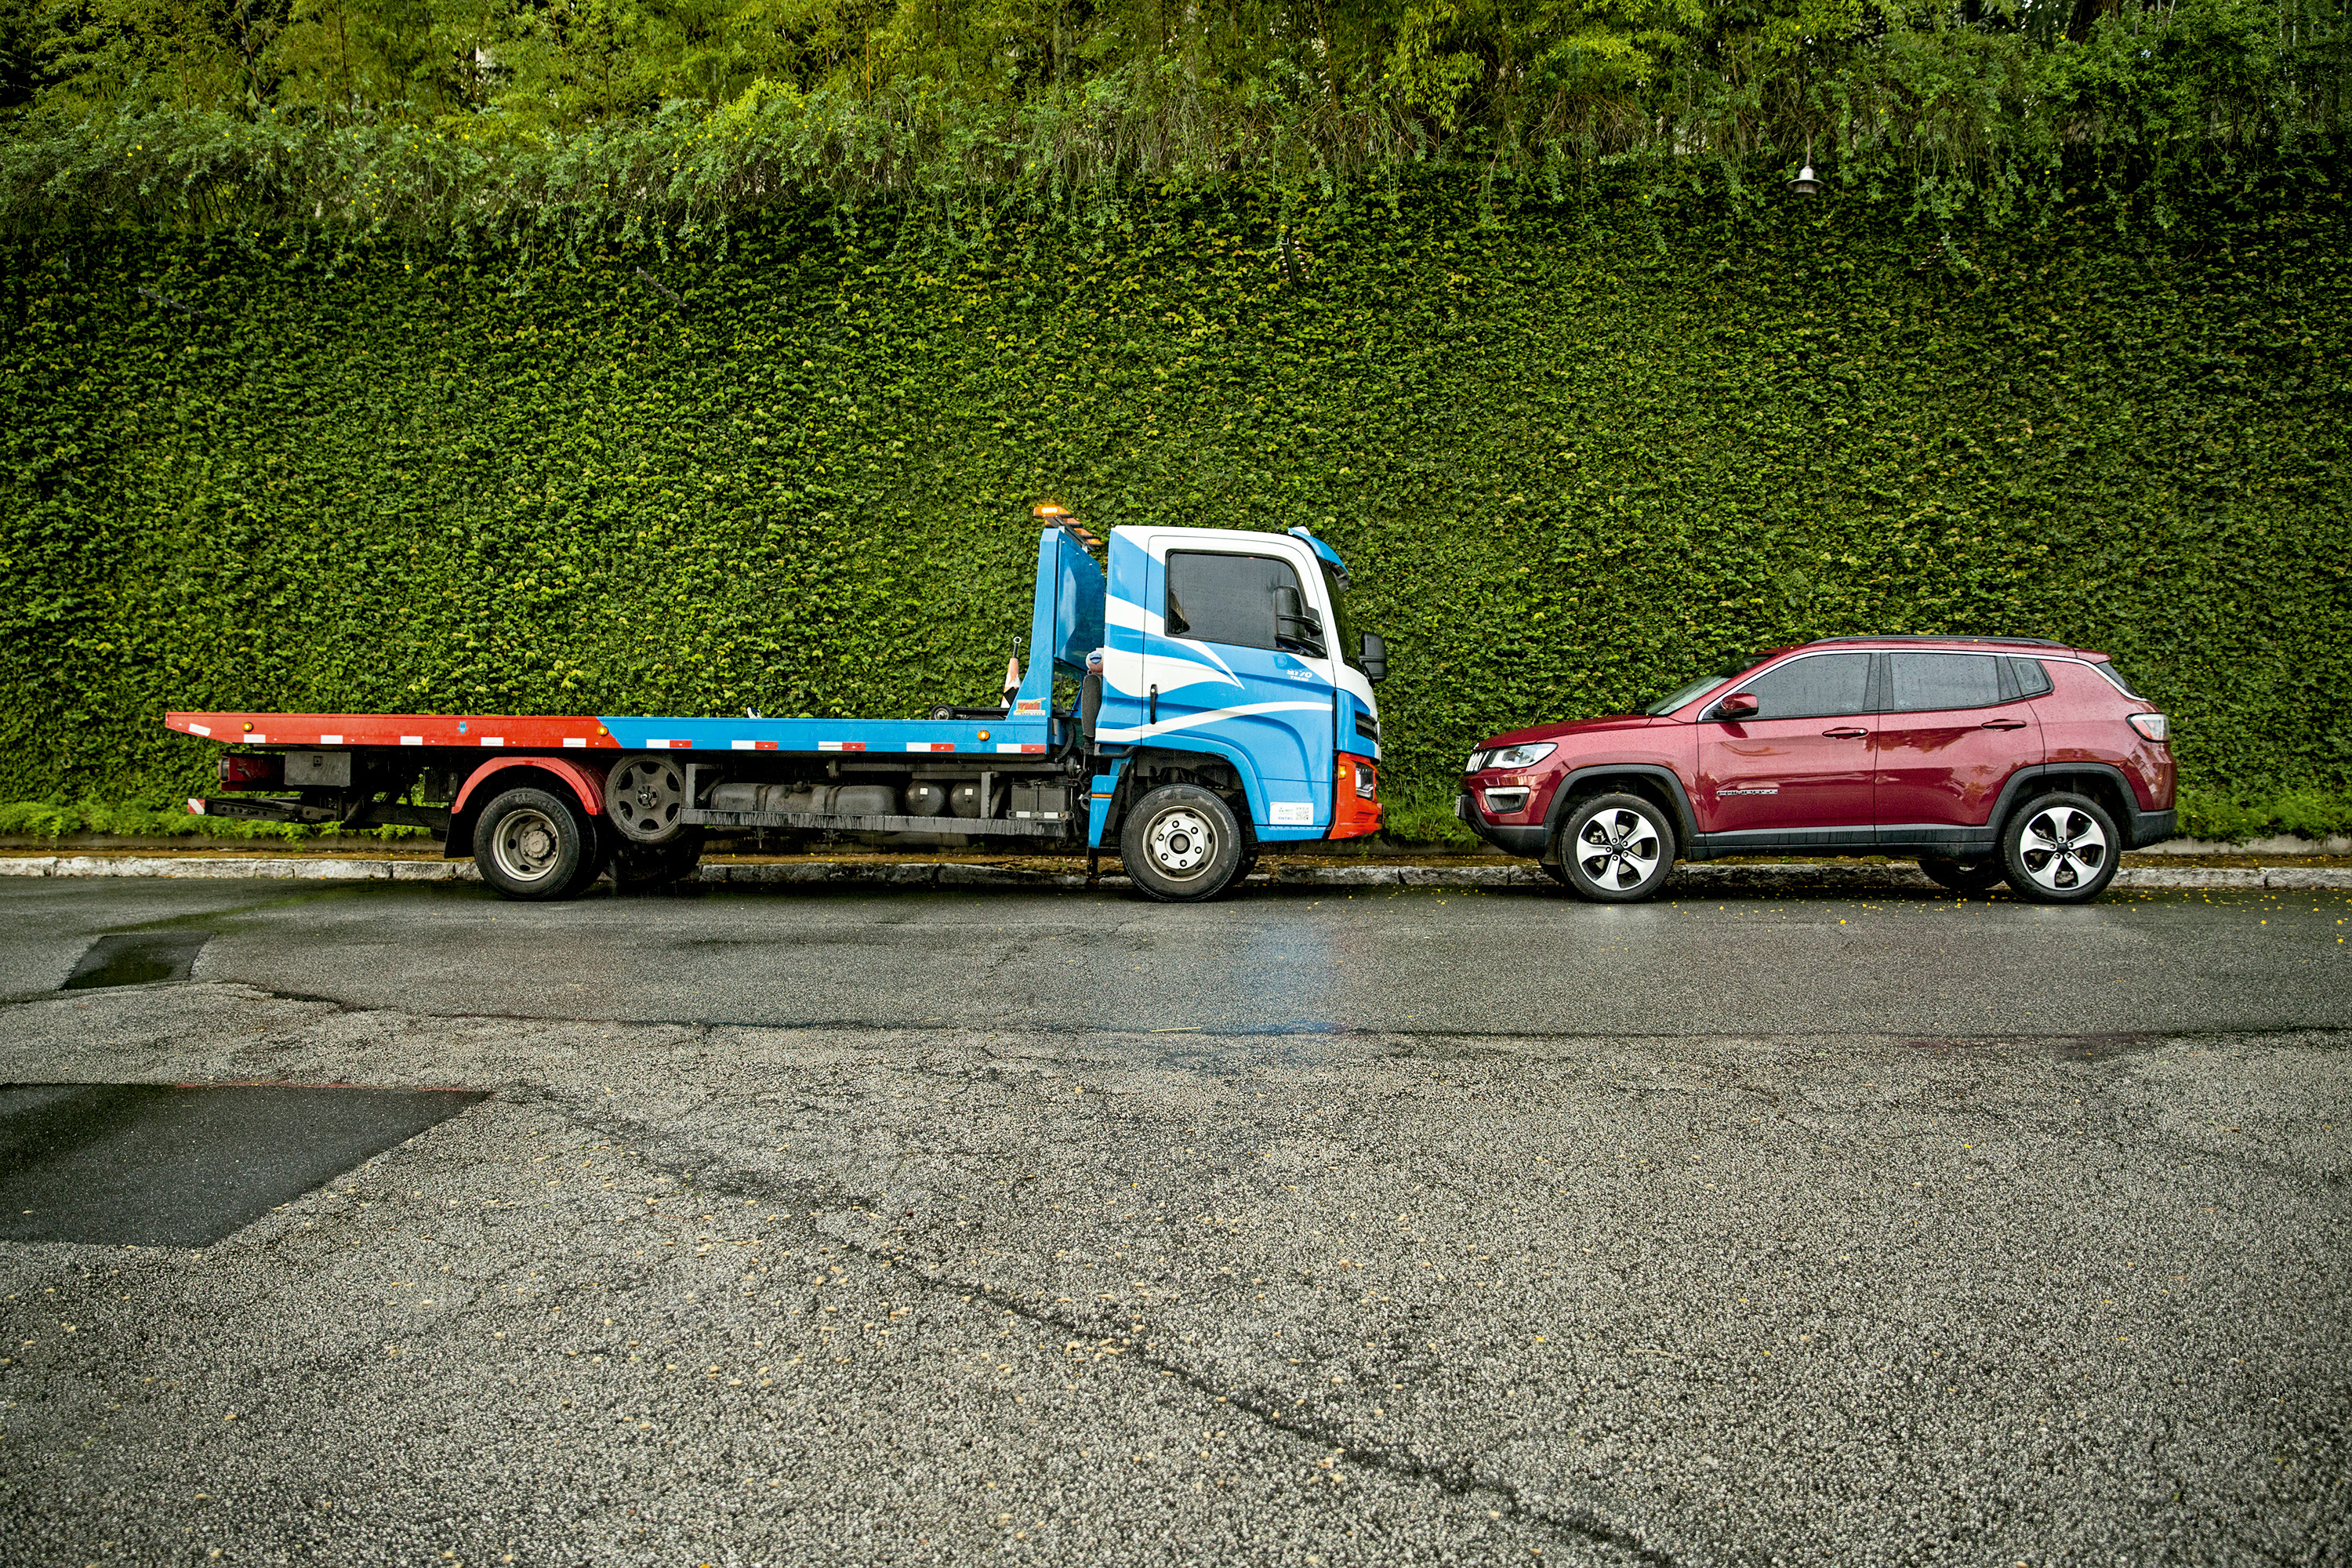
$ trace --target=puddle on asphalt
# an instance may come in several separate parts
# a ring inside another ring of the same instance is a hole
[[[70,990],[123,986],[188,980],[195,955],[213,934],[206,931],[167,929],[102,936],[91,944],[61,988]]]
[[[488,1091],[265,1085],[0,1084],[0,1240],[198,1247],[224,1238],[268,1212],[485,1099]]]

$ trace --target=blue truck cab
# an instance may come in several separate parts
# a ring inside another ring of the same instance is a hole
[[[1096,769],[1089,778],[1088,846],[1098,850],[1116,841],[1131,876],[1159,896],[1180,896],[1169,884],[1221,872],[1223,839],[1233,839],[1239,876],[1263,844],[1360,836],[1380,826],[1378,680],[1385,673],[1382,644],[1356,632],[1347,612],[1348,572],[1338,554],[1303,528],[1286,532],[1122,526],[1109,537],[1097,703],[1089,692],[1080,706]]]
[[[1113,849],[1139,889],[1162,900],[1213,898],[1247,872],[1263,845],[1365,835],[1379,828],[1380,723],[1373,687],[1386,672],[1382,641],[1350,624],[1346,564],[1311,532],[1133,527],[1114,528],[1107,547],[1051,506],[1043,507],[1025,675],[1015,658],[998,705],[933,708],[924,718],[168,713],[167,726],[244,751],[221,757],[222,784],[239,795],[191,803],[192,810],[263,819],[422,826],[440,835],[448,856],[472,855],[490,885],[510,899],[573,897],[604,870],[636,882],[677,879],[693,869],[710,835],[915,834],[1085,851],[1090,863]]]

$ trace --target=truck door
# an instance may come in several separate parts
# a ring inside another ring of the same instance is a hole
[[[1265,799],[1255,804],[1261,828],[1328,829],[1332,821],[1334,670],[1330,609],[1322,604],[1320,573],[1282,545],[1255,550],[1223,542],[1188,541],[1180,535],[1152,541],[1153,600],[1163,636],[1146,636],[1143,669],[1147,732],[1169,746],[1201,738],[1224,742],[1248,756],[1265,787]],[[1319,642],[1311,626],[1283,613],[1291,605],[1312,613],[1325,626]]]

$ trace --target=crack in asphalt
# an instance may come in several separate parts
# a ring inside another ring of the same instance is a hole
[[[776,1197],[781,1191],[807,1192],[811,1184],[764,1184],[706,1150],[702,1164],[667,1159],[645,1147],[646,1142],[671,1142],[676,1136],[651,1124],[590,1110],[599,1102],[543,1089],[509,1098],[511,1103],[534,1103],[559,1111],[574,1128],[629,1142],[629,1150],[649,1165],[706,1192],[771,1200],[791,1228],[843,1247],[864,1260],[896,1268],[936,1290],[988,1302],[1039,1328],[1069,1336],[1117,1341],[1134,1349],[1130,1364],[1160,1372],[1203,1395],[1246,1414],[1265,1427],[1294,1439],[1309,1439],[1338,1459],[1458,1496],[1485,1495],[1507,1506],[1511,1516],[1553,1533],[1555,1540],[1612,1548],[1652,1568],[1674,1568],[1676,1559],[1587,1507],[1563,1511],[1530,1505],[1508,1481],[1480,1476],[1467,1464],[1361,1444],[1348,1437],[1340,1425],[1288,1412],[1264,1388],[1247,1391],[1221,1384],[1208,1372],[1150,1352],[1110,1320],[1055,1312],[1010,1289],[955,1276],[936,1259],[910,1249],[877,1246],[803,1218]],[[830,1193],[835,1207],[857,1208],[878,1202],[878,1194],[848,1198]]]
[[[1721,1031],[1648,1032],[1616,1029],[1464,1029],[1392,1025],[1347,1025],[1303,1021],[1159,1029],[1138,1025],[1070,1023],[1053,1020],[908,1020],[880,1023],[856,1018],[774,1020],[439,1010],[405,1003],[397,1006],[276,988],[218,976],[108,988],[124,990],[216,986],[262,999],[327,1007],[347,1015],[391,1014],[437,1020],[683,1029],[699,1034],[715,1030],[822,1031],[846,1035],[987,1034],[1144,1041],[1201,1037],[1221,1039],[1322,1037],[1372,1040],[1393,1038],[1436,1044],[1461,1041],[1474,1057],[1509,1059],[1521,1054],[1492,1046],[1492,1041],[1657,1043],[1805,1041],[1833,1040],[1926,1049],[2030,1045],[2073,1050],[2064,1059],[2089,1064],[2174,1043],[2263,1042],[2292,1036],[2336,1036],[2352,1045],[2352,1022],[2273,1022],[2221,1028],[2151,1028],[2137,1030],[1999,1029],[1978,1034],[1924,1037],[1902,1030],[1774,1029],[1752,1033]],[[0,995],[0,1008],[59,999],[62,987]]]

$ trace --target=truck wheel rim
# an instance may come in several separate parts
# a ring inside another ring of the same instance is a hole
[[[2038,810],[2028,818],[2021,835],[2019,856],[2030,879],[2040,888],[2055,892],[2074,891],[2091,882],[2106,862],[2108,844],[2096,820],[2078,807],[2061,805]]]
[[[624,763],[614,776],[607,802],[614,818],[624,833],[641,841],[652,841],[665,835],[675,826],[683,804],[683,777],[676,763],[662,758],[637,758]]]
[[[557,825],[546,813],[529,806],[509,813],[499,825],[493,839],[493,852],[502,872],[518,882],[533,882],[551,873],[561,856],[562,839]]]
[[[1153,820],[1146,841],[1155,868],[1171,878],[1187,879],[1198,874],[1213,857],[1216,847],[1215,831],[1201,815],[1186,807],[1164,812]]]
[[[1577,866],[1588,880],[1601,889],[1622,891],[1641,886],[1655,871],[1663,851],[1657,826],[1640,812],[1622,807],[1597,813],[1580,829],[1576,852]]]

